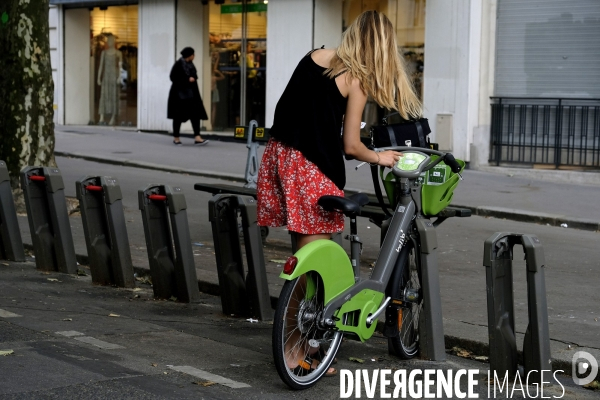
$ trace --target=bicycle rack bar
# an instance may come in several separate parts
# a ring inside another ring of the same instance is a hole
[[[253,197],[249,196],[226,194],[219,194],[212,197],[209,203],[209,218],[212,226],[223,313],[227,315],[233,314],[245,316],[256,317],[261,320],[272,320],[273,314],[271,307],[259,226],[257,225],[256,202]],[[238,229],[238,210],[242,218],[242,228],[249,272],[245,275]]]
[[[20,175],[21,186],[24,194],[35,258],[37,268],[42,270],[63,272],[73,274],[77,272],[77,264],[73,241],[64,192],[64,184],[59,169],[52,167],[45,167],[27,166],[22,169]]]
[[[79,201],[93,284],[108,285],[115,285],[121,287],[135,287],[132,263],[122,202],[122,194],[118,182],[115,178],[102,176],[87,176],[76,181],[76,195]]]
[[[19,227],[16,210],[10,182],[10,178],[5,161],[0,161],[0,259],[5,259],[15,261],[25,261],[25,254]]]
[[[187,217],[187,207],[184,195],[179,187],[170,187],[166,185],[151,184],[138,191],[138,203],[141,211],[154,293],[155,298],[169,299],[174,296],[181,302],[195,302],[200,300],[200,295],[195,267]]]
[[[437,253],[437,235],[432,222],[427,219],[416,219],[416,226],[419,233],[421,245],[421,274],[423,298],[423,308],[420,315],[419,322],[420,346],[420,358],[437,361],[443,361],[446,359],[442,313],[440,290],[439,273]]]
[[[513,247],[518,244],[522,245],[525,253],[527,281],[528,312],[529,322],[525,335],[523,346],[524,372],[528,374],[529,382],[542,383],[541,371],[552,371],[544,270],[544,255],[540,240],[534,235],[497,232],[485,241],[483,263],[486,268],[486,277],[490,357],[490,369],[503,375],[507,372],[514,377],[518,370],[513,293],[513,276],[512,269]]]

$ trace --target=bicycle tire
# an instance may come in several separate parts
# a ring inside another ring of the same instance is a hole
[[[308,273],[285,283],[282,289],[274,316],[272,339],[272,347],[275,366],[282,381],[295,390],[303,390],[311,387],[326,373],[336,355],[342,340],[343,332],[320,329],[315,322],[323,308],[323,285],[317,273]],[[325,355],[315,366],[314,362],[315,358],[314,347],[307,346],[309,339],[318,340]],[[312,358],[310,369],[298,368],[298,366],[306,365],[306,356]],[[306,316],[311,313],[314,317],[312,322]],[[310,289],[311,283],[302,282],[313,282],[314,295]],[[296,367],[291,366],[292,362]]]
[[[391,295],[393,299],[398,299],[402,300],[402,305],[398,307],[398,335],[393,337],[388,338],[393,348],[395,353],[399,358],[408,360],[413,358],[418,354],[419,348],[419,318],[423,305],[423,301],[421,287],[420,270],[417,265],[418,261],[415,244],[412,240],[408,240],[402,249],[398,260],[398,264],[392,276],[391,287]],[[407,288],[419,293],[418,298],[415,302],[410,301],[406,301],[404,293]]]

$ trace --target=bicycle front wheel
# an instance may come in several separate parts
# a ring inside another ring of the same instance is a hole
[[[423,299],[421,287],[420,270],[418,267],[418,253],[413,240],[408,240],[405,246],[403,247],[399,256],[398,265],[392,277],[391,286],[391,295],[393,299],[400,300],[402,304],[397,306],[397,313],[398,335],[394,337],[390,337],[389,340],[397,356],[403,359],[411,359],[416,356],[419,350],[419,319],[423,304]]]
[[[322,281],[317,273],[311,272],[285,283],[280,295],[274,317],[272,343],[275,366],[280,377],[288,386],[295,390],[307,389],[315,384],[327,371],[336,355],[342,340],[343,333],[329,329],[319,327],[317,321],[321,316],[324,305],[324,290]]]

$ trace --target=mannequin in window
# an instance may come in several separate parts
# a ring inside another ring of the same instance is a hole
[[[112,34],[107,36],[107,48],[101,54],[97,82],[101,89],[99,108],[99,124],[104,124],[104,114],[111,114],[109,125],[114,125],[119,107],[119,85],[121,80],[120,73],[122,66],[122,53],[115,48],[115,38]]]

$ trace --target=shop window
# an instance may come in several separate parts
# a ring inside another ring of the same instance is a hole
[[[209,24],[212,73],[210,122],[213,130],[231,129],[237,125],[246,124],[251,120],[256,120],[261,127],[265,123],[267,32],[267,12],[268,2],[255,0],[246,2],[246,10],[244,14],[241,2],[228,0],[220,4],[209,2]],[[246,71],[244,77],[242,73],[243,63]],[[244,41],[247,47],[242,48]],[[241,62],[245,57],[245,63]]]
[[[92,78],[91,93],[94,110],[92,122],[99,125],[137,126],[137,83],[138,31],[138,5],[127,6],[113,6],[94,9],[90,11],[91,50],[93,74]]]

